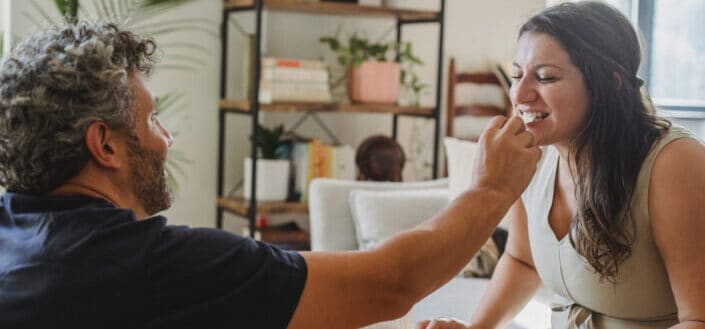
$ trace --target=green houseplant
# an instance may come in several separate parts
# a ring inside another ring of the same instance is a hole
[[[290,167],[290,161],[284,158],[284,150],[286,133],[283,124],[270,129],[258,124],[256,137],[252,136],[258,154],[257,165],[257,200],[264,201],[283,201],[287,199]],[[246,200],[251,199],[251,193],[252,161],[249,157],[244,160],[244,186],[243,195]]]
[[[260,157],[264,159],[269,159],[274,160],[283,158],[283,153],[282,148],[285,144],[284,136],[286,135],[283,124],[270,129],[258,124],[257,129],[257,136],[254,141]]]
[[[368,88],[372,91],[390,91],[386,96],[385,102],[397,102],[400,87],[414,96],[413,103],[418,106],[420,94],[428,86],[420,81],[413,68],[424,63],[413,53],[411,43],[407,42],[398,43],[394,42],[383,43],[370,41],[354,33],[348,38],[347,43],[342,42],[339,32],[332,36],[321,37],[320,42],[325,44],[337,55],[337,63],[346,69],[342,77],[332,83],[332,89],[344,81],[348,81],[348,93],[353,101],[365,102],[366,98],[358,99],[356,88]],[[382,77],[379,72],[386,72]],[[378,75],[367,76],[374,73]],[[391,56],[394,52],[397,56]],[[373,102],[379,100],[374,98]]]

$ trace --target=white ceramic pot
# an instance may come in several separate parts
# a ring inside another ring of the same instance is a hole
[[[281,160],[257,159],[257,189],[256,193],[258,201],[284,201],[287,199],[289,180],[289,176],[290,164],[289,160]],[[251,194],[252,161],[249,157],[244,160],[244,189],[243,194],[245,199],[249,201]]]

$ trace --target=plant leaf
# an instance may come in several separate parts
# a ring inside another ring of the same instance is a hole
[[[30,0],[30,1],[32,5],[35,9],[46,22],[55,27],[59,25],[59,23],[55,21],[51,17],[51,16],[46,13],[37,3],[35,0]],[[34,18],[30,16],[25,13],[25,16],[31,19],[36,26],[41,26],[44,24],[39,24]]]

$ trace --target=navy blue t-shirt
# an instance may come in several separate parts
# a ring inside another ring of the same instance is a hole
[[[0,199],[0,328],[285,328],[294,312],[304,286],[307,272],[304,259],[298,253],[279,250],[269,245],[218,230],[166,225],[166,219],[160,216],[138,221],[132,211],[117,208],[106,200],[76,196],[36,196],[6,192]]]

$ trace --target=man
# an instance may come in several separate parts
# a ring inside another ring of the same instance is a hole
[[[154,114],[155,100],[144,82],[151,66],[155,43],[112,25],[79,23],[75,26],[60,27],[24,41],[1,65],[0,77],[0,183],[9,190],[0,200],[0,328],[143,328],[354,328],[405,314],[413,304],[446,282],[468,262],[530,180],[540,154],[519,119],[496,118],[482,137],[473,188],[459,197],[448,209],[414,229],[395,236],[372,251],[339,253],[298,253],[279,250],[268,245],[217,230],[167,226],[165,218],[153,215],[171,205],[163,168],[167,151],[174,141]]]

